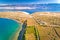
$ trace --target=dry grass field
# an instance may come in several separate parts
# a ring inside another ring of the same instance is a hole
[[[55,12],[57,13],[51,12],[36,12],[32,14],[26,14],[22,12],[0,12],[0,18],[9,18],[17,21],[21,23],[24,23],[25,20],[27,20],[27,25],[25,31],[26,29],[24,36],[24,40],[60,40],[60,13]]]
[[[54,13],[50,12],[52,13],[46,12],[37,12],[33,14],[32,15],[35,20],[36,20],[39,25],[38,27],[37,25],[38,32],[39,30],[40,39],[43,40],[60,40],[60,20],[59,22],[60,18],[59,15],[60,17],[60,13]]]
[[[30,17],[30,15],[23,12],[0,12],[0,18],[9,18],[20,22],[23,23],[27,18],[31,18]],[[28,16],[29,16],[29,17],[28,17]]]
[[[31,16],[30,15],[23,12],[0,12],[0,18],[5,18],[12,19],[18,22],[19,23],[23,24],[24,21],[28,18],[30,18],[27,16]],[[15,36],[13,36],[8,40],[17,40],[18,37],[21,29],[21,25],[19,29],[17,29],[17,32],[13,35]]]

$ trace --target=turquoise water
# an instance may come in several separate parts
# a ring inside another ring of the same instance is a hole
[[[19,28],[20,24],[17,22],[13,20],[4,18],[0,18],[0,40],[9,40],[9,39],[12,35],[15,31],[16,33],[17,28]]]

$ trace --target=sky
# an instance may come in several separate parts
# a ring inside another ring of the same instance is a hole
[[[22,11],[20,10],[25,11],[32,12],[35,11],[33,12],[38,11],[55,11],[53,12],[58,11],[60,12],[60,4],[60,0],[0,0],[0,11],[3,10],[1,11],[5,10],[3,11],[8,10],[17,10]],[[57,3],[58,4],[59,2],[59,5],[56,6],[56,4],[50,5],[48,5],[50,3]],[[46,4],[47,2],[47,5],[37,5],[38,4]],[[8,5],[10,4],[15,5],[15,6],[10,6]],[[17,6],[16,7],[17,4],[21,6]],[[29,4],[27,5],[29,6],[25,5],[24,4]],[[35,6],[32,5],[33,3],[34,5]],[[23,5],[22,7],[21,5],[22,5],[23,4]],[[8,6],[6,6],[7,4]],[[31,10],[32,10],[33,11],[31,11]]]
[[[24,3],[22,4],[26,3],[28,4],[31,3],[36,3],[34,4],[41,3],[60,3],[60,0],[0,0],[0,4],[19,4]]]

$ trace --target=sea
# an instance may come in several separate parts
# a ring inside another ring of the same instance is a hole
[[[17,30],[20,26],[21,25],[17,22],[11,19],[4,18],[0,18],[0,40],[9,40],[17,31]]]

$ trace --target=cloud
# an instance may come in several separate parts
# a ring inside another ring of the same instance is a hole
[[[15,7],[15,9],[37,9],[34,7]]]
[[[56,0],[57,3],[60,3],[60,0]]]
[[[11,4],[0,4],[0,6],[4,6],[9,5]]]
[[[0,9],[15,9],[12,7],[0,7]]]
[[[0,9],[11,9],[12,10],[14,9],[17,10],[15,9],[19,10],[30,9],[28,10],[32,9],[36,9],[36,7],[0,7]]]
[[[35,6],[29,7],[31,6],[23,6],[25,5],[21,6],[17,6],[17,3],[14,7],[14,4],[0,4],[0,9],[6,9],[15,10],[13,9],[17,10],[15,9],[19,10],[30,9],[28,10],[35,9],[37,8]],[[18,3],[18,5],[19,5],[19,4]],[[30,5],[30,4],[29,3],[29,5]]]

